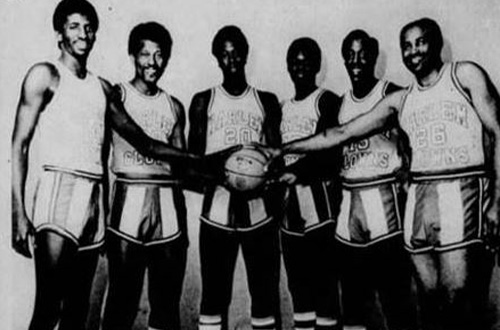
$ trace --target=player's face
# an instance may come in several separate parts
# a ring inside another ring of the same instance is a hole
[[[75,13],[68,16],[64,25],[63,30],[59,35],[59,40],[61,49],[75,57],[87,57],[91,50],[95,41],[95,32],[90,23],[87,17],[78,13]]]
[[[219,65],[224,75],[231,75],[242,74],[244,71],[244,67],[246,63],[246,58],[242,51],[237,46],[233,41],[229,40],[225,41],[221,50],[217,57]]]
[[[366,46],[363,40],[359,39],[354,39],[348,49],[346,56],[344,60],[345,66],[350,78],[352,83],[365,81],[366,79],[371,77],[374,75],[375,61],[373,54],[369,54],[369,50]]]
[[[319,65],[311,55],[307,52],[303,50],[299,50],[292,54],[288,60],[288,71],[290,75],[291,79],[295,84],[308,83],[314,83],[316,75],[319,70]]]
[[[134,62],[136,78],[143,80],[147,84],[156,84],[162,75],[168,62],[168,59],[161,49],[158,43],[148,40],[141,40],[142,46],[138,53],[132,57]]]
[[[420,76],[428,74],[432,70],[434,65],[436,62],[436,56],[439,56],[433,47],[427,31],[418,26],[415,26],[406,31],[403,37],[403,41],[401,47],[403,61],[408,70],[416,76]]]

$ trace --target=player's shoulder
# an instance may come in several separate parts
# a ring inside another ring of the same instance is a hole
[[[278,97],[273,93],[265,90],[254,88],[257,95],[265,108],[266,105],[279,105]]]
[[[390,81],[386,81],[385,84],[384,93],[383,91],[384,97],[396,92],[401,91],[407,90],[408,88],[409,87],[404,87],[399,85],[395,83]]]
[[[455,74],[458,79],[460,83],[465,85],[472,84],[483,81],[488,75],[484,68],[475,62],[471,61],[456,61],[455,64]]]
[[[340,96],[334,92],[328,89],[322,88],[320,94],[319,102],[324,102],[329,104],[334,103],[339,103],[341,100],[341,96]]]
[[[26,75],[25,80],[25,85],[29,85],[33,87],[46,88],[51,86],[59,81],[60,76],[59,72],[54,63],[48,62],[39,62],[30,67]]]
[[[212,95],[214,88],[209,88],[195,93],[192,98],[192,102],[196,101],[199,102],[204,102],[202,101],[208,102],[212,96]]]

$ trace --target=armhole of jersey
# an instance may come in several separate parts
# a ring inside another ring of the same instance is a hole
[[[266,114],[261,100],[258,92],[256,88],[251,87],[255,98],[259,108],[260,108],[261,112],[263,116],[263,118],[266,118]]]
[[[165,97],[170,107],[170,111],[174,120],[174,121],[176,124],[179,118],[178,110],[181,111],[179,110],[181,109],[177,109],[176,104],[174,101],[173,97],[164,91],[162,89],[161,91]]]
[[[210,98],[208,103],[207,112],[206,110],[207,118],[207,125],[208,123],[208,115],[212,110],[212,108],[214,101],[216,93],[216,88],[218,87],[212,87],[210,90]]]
[[[345,124],[346,122],[341,123],[341,122],[340,118],[343,112],[344,106],[345,108],[346,96],[349,92],[350,91],[346,91],[341,97],[340,103],[340,107],[338,112],[337,119],[338,124],[341,125]]]
[[[473,106],[472,101],[463,88],[457,76],[456,75],[457,62],[453,62],[452,61],[450,70],[451,72],[451,79],[453,84],[458,91],[473,108]]]
[[[385,98],[387,95],[387,89],[389,85],[389,81],[383,81],[383,85],[381,90],[382,98]]]
[[[62,74],[58,64],[57,65],[57,61],[51,62],[53,61],[48,61],[46,62],[53,66],[58,76],[58,82],[57,86],[53,92],[52,96],[49,102],[44,106],[40,112],[40,114],[46,113],[45,112],[48,107],[49,109],[49,104],[54,104],[54,101],[57,100],[59,93],[58,94],[59,88],[61,84],[62,78]]]
[[[411,84],[406,91],[401,99],[399,106],[399,111],[398,116],[399,120],[401,119],[406,101],[409,94],[414,87],[414,84]]]
[[[321,113],[319,107],[319,103],[321,98],[326,91],[325,89],[321,88],[318,93],[315,100],[315,107],[316,115],[320,118],[322,114]]]
[[[119,87],[121,96],[120,99],[122,103],[125,103],[126,97],[126,90],[125,86],[121,83],[119,83],[118,86]]]

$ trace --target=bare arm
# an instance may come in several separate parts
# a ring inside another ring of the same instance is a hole
[[[30,144],[41,113],[50,100],[57,85],[59,77],[56,70],[51,64],[42,63],[33,66],[27,74],[23,83],[19,102],[17,108],[15,123],[12,139],[12,220],[12,244],[14,249],[19,253],[27,257],[31,257],[28,237],[34,233],[32,225],[26,214],[24,198],[25,198],[25,186],[28,167],[28,157]]]
[[[124,109],[119,97],[119,93],[106,81],[101,78],[101,82],[107,98],[108,103],[107,120],[109,120],[111,127],[144,156],[171,162],[194,160],[199,159],[194,155],[190,154],[178,148],[169,145],[160,141],[152,139],[140,128]]]
[[[258,91],[259,97],[261,101],[265,113],[265,117],[263,125],[263,129],[265,138],[265,144],[272,147],[278,147],[281,143],[280,125],[282,116],[281,112],[281,108],[279,102],[277,98],[274,94],[268,92]]]
[[[205,154],[206,146],[207,117],[207,113],[211,97],[211,90],[207,90],[193,96],[189,110],[189,120],[190,124],[188,144],[188,150],[193,153],[199,155]]]
[[[358,117],[343,125],[330,128],[311,137],[294,141],[284,145],[282,153],[306,153],[328,149],[337,146],[355,138],[359,138],[386,128],[392,123],[396,116],[400,105],[405,92],[401,91],[392,94],[382,100],[371,110],[363,115]]]
[[[492,203],[487,215],[487,233],[490,239],[498,240],[500,233],[499,225],[500,207],[500,121],[499,117],[500,103],[500,98],[497,90],[484,70],[476,64],[471,62],[460,62],[457,66],[456,73],[457,77],[465,92],[469,95],[483,125],[492,143],[491,153],[491,158],[493,162],[492,193]]]

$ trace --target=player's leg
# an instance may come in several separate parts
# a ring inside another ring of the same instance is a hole
[[[138,244],[129,241],[117,235],[110,233],[106,239],[106,244],[108,261],[109,281],[106,303],[103,319],[103,330],[117,330],[130,329],[136,317],[138,305],[142,290],[146,259],[144,247]]]
[[[63,307],[61,319],[58,330],[84,330],[86,323],[89,307],[90,294],[97,264],[99,253],[99,248],[94,249],[79,251],[70,263],[65,281],[65,294],[63,303]]]
[[[251,305],[252,325],[253,329],[274,329],[281,326],[280,309],[280,294],[279,290],[280,268],[279,235],[279,231],[277,226],[273,220],[263,226],[244,233],[242,240],[242,250],[246,268],[249,288],[252,302]]]
[[[439,329],[439,320],[441,316],[441,295],[439,289],[439,262],[434,252],[428,252],[426,253],[412,254],[411,257],[412,262],[415,273],[415,278],[417,285],[417,289],[420,312],[421,325],[423,330],[430,330]]]
[[[308,243],[312,248],[312,252],[310,256],[313,264],[312,271],[308,271],[310,284],[311,282],[313,286],[316,314],[316,330],[326,330],[341,329],[340,316],[339,273],[338,252],[336,249],[337,245],[334,236],[334,223],[330,224],[314,230],[307,237]]]
[[[341,292],[344,329],[362,330],[367,328],[369,321],[368,315],[370,315],[376,300],[372,277],[368,275],[371,271],[368,266],[369,255],[367,247],[352,247],[339,242],[338,247],[340,263]]]
[[[59,320],[62,300],[64,293],[64,282],[67,275],[68,265],[74,257],[77,252],[77,246],[74,241],[53,231],[43,230],[36,234],[35,262],[36,282],[36,293],[34,311],[29,330],[53,330]]]
[[[295,235],[282,231],[281,234],[281,240],[284,264],[287,272],[288,286],[292,298],[293,306],[294,329],[313,329],[316,321],[316,314],[313,299],[313,283],[309,281],[308,273],[313,272],[311,259],[313,258],[310,251],[304,235]]]
[[[238,233],[228,231],[208,224],[202,221],[200,224],[199,248],[200,257],[202,288],[202,294],[200,310],[199,329],[215,330],[220,329],[226,329],[228,325],[228,311],[232,296],[232,288],[234,272],[239,245]]]
[[[378,243],[373,248],[371,268],[375,278],[380,300],[388,328],[391,330],[410,329],[416,329],[416,298],[412,293],[412,281],[411,266],[408,253],[404,248],[402,237],[395,237]]]
[[[187,247],[185,242],[179,238],[173,241],[157,245],[153,245],[147,248],[148,253],[148,294],[150,306],[149,325],[151,329],[165,329],[180,330],[180,312],[179,308],[186,265],[187,253]]]

